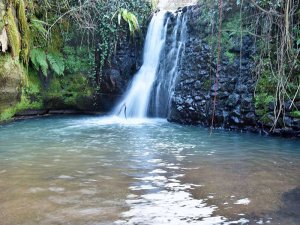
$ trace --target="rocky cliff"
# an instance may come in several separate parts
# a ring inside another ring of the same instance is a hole
[[[199,6],[188,7],[183,8],[182,12],[187,14],[187,37],[179,68],[169,113],[168,120],[185,124],[201,124],[205,126],[211,126],[213,120],[213,126],[218,127],[268,133],[273,125],[274,117],[272,114],[273,107],[268,105],[264,116],[258,115],[255,105],[255,87],[257,81],[255,71],[256,63],[255,59],[256,49],[257,48],[253,37],[243,34],[242,39],[238,38],[231,38],[231,46],[226,46],[226,42],[222,44],[220,65],[217,67],[217,54],[211,41],[216,39],[217,34],[212,35],[207,28],[208,24],[200,19],[203,12]],[[287,113],[272,133],[275,134],[300,137],[300,119],[293,116]],[[219,77],[216,80],[217,68],[219,69],[218,73]]]
[[[0,113],[2,112],[6,109],[10,107],[15,105],[16,103],[20,101],[22,84],[23,86],[24,82],[24,76],[23,71],[20,65],[17,61],[13,60],[11,56],[7,54],[5,55],[0,57]]]

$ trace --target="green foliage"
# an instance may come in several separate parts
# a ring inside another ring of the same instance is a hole
[[[41,102],[32,102],[24,95],[22,95],[21,100],[21,101],[14,106],[11,107],[5,110],[1,113],[0,114],[0,121],[6,121],[10,119],[16,114],[25,110],[32,109],[41,109],[43,105],[42,104]]]
[[[7,27],[7,31],[9,42],[9,43],[11,47],[12,56],[15,58],[19,58],[20,50],[21,49],[20,42],[20,37],[19,32],[17,26],[15,22],[14,16],[12,12],[12,8],[10,7],[9,7],[6,12],[5,19],[6,20],[8,24]]]
[[[275,92],[274,87],[276,83],[276,81],[269,73],[269,71],[265,71],[264,73],[259,79],[256,85],[255,105],[256,110],[256,114],[260,116],[264,116],[268,111],[270,104],[274,103],[275,101],[275,96],[274,98]]]
[[[64,63],[64,59],[62,55],[62,54],[55,52],[49,52],[47,55],[47,57],[50,67],[55,73],[56,74],[60,76],[63,75],[65,67]]]
[[[270,70],[266,67],[264,71],[262,73],[257,82],[256,87],[256,93],[260,94],[261,93],[266,93],[269,95],[274,95],[275,91],[274,89],[276,86],[276,80],[272,75]],[[266,58],[265,63],[268,63],[268,61]]]
[[[28,64],[29,54],[30,41],[29,28],[27,21],[27,18],[25,12],[25,7],[24,0],[19,0],[18,3],[18,14],[19,26],[21,33],[21,58],[25,64]]]
[[[263,109],[265,113],[266,113],[270,104],[273,103],[275,98],[273,96],[269,95],[266,93],[261,93],[255,96],[255,107],[258,109]]]
[[[20,100],[21,101],[16,104],[11,106],[0,113],[0,121],[5,121],[10,119],[17,113],[30,109],[41,109],[43,108],[43,104],[41,96],[41,84],[37,76],[36,71],[29,69],[29,73],[26,76],[26,80],[25,84],[23,84],[22,92]],[[18,63],[19,62],[14,61],[14,63]],[[22,72],[25,73],[25,71]]]
[[[156,9],[158,5],[159,1],[160,0],[151,0],[151,3],[152,9]]]
[[[62,54],[61,54],[57,52],[50,52],[46,54],[45,50],[44,50],[40,48],[37,48],[30,51],[30,59],[36,70],[41,70],[44,76],[48,76],[48,68],[52,69],[54,73],[61,76],[64,72],[65,67],[64,60]]]
[[[93,95],[93,90],[89,83],[87,78],[84,75],[80,74],[72,74],[74,75],[64,76],[64,79],[59,79],[55,77],[51,80],[50,85],[46,90],[44,93],[44,99],[49,102],[54,101],[54,102],[58,102],[68,107],[73,107],[77,106],[77,102],[81,100],[79,99],[85,98],[89,98]]]
[[[40,48],[35,48],[37,49],[32,49],[30,53],[30,59],[32,63],[36,70],[41,70],[44,76],[47,76],[48,72],[48,68],[49,68],[47,60],[47,56],[44,50]]]
[[[231,64],[233,63],[236,56],[236,55],[228,50],[223,54],[228,58],[228,59]]]
[[[1,17],[0,20],[0,33],[2,31],[4,27],[4,23]]]
[[[131,35],[135,35],[133,34],[140,29],[138,21],[135,15],[131,12],[130,12],[126,9],[121,9],[119,12],[118,16],[118,20],[119,26],[121,23],[121,18],[128,24],[129,30],[131,34]]]
[[[4,4],[0,2],[0,32],[1,32],[5,25],[5,20],[4,22],[3,18],[5,14],[5,8]]]
[[[30,22],[30,24],[31,40],[32,44],[30,45],[45,46],[46,44],[46,37],[47,31],[44,26],[45,26],[45,23],[42,21],[36,18],[32,18]]]
[[[90,73],[88,72],[92,70],[94,60],[93,57],[93,52],[89,49],[86,47],[74,47],[67,45],[63,48],[63,53],[65,57],[65,69],[68,74],[76,74],[81,73],[85,74]]]
[[[296,118],[300,118],[300,111],[297,110],[290,113],[291,116]]]
[[[209,91],[210,90],[213,83],[212,80],[208,79],[207,79],[203,82],[203,86],[204,90]]]

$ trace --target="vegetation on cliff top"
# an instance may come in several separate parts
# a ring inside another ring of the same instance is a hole
[[[270,115],[273,119],[273,125],[272,130],[276,128],[277,122],[278,124],[287,113],[291,116],[297,115],[300,99],[300,26],[300,4],[299,0],[276,1],[266,0],[253,0],[249,1],[239,0],[226,1],[222,0],[213,2],[206,0],[198,0],[202,6],[203,14],[201,20],[207,21],[209,25],[206,29],[213,35],[209,42],[214,49],[216,55],[218,50],[216,47],[220,43],[220,54],[224,54],[232,64],[234,56],[229,50],[234,40],[240,40],[241,46],[244,36],[249,36],[255,40],[257,54],[252,56],[256,64],[256,69],[255,73],[257,82],[255,94],[255,104],[257,111],[257,115],[265,118]],[[217,38],[219,31],[221,38]],[[222,20],[220,22],[220,11]]]
[[[105,64],[109,65],[110,59],[115,52],[117,44],[123,36],[132,36],[140,35],[139,31],[145,26],[152,10],[151,3],[145,0],[94,1],[88,0],[82,2],[69,0],[64,1],[54,0],[4,0],[0,10],[0,28],[5,27],[7,31],[10,46],[9,50],[11,55],[22,64],[23,72],[26,76],[19,104],[1,112],[1,120],[8,118],[21,109],[32,108],[38,108],[50,101],[58,98],[62,105],[76,107],[76,101],[87,96],[91,97],[98,90],[102,74],[102,68]]]

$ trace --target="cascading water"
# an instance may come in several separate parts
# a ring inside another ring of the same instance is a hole
[[[165,18],[166,12],[162,11],[154,15],[149,26],[147,34],[146,39],[144,50],[144,62],[142,66],[138,72],[135,76],[130,87],[122,100],[113,111],[113,115],[124,117],[128,117],[143,118],[147,116],[148,106],[150,98],[152,87],[156,77],[157,70],[159,65],[160,55],[165,43],[166,35],[167,23],[165,23]]]
[[[187,33],[187,21],[186,14],[180,12],[174,16],[176,16],[176,22],[175,26],[166,43],[164,50],[163,57],[164,59],[160,65],[152,93],[151,100],[151,115],[155,117],[162,117],[164,118],[168,116],[169,108],[172,95],[173,95],[175,83],[181,64],[181,57],[184,51]]]
[[[134,118],[145,118],[149,112],[151,116],[165,118],[168,114],[171,96],[174,90],[174,84],[177,77],[180,65],[181,54],[184,50],[187,30],[186,22],[187,20],[186,16],[181,12],[172,15],[164,10],[154,15],[148,29],[144,51],[144,62],[141,68],[135,76],[131,84],[124,97],[113,111],[113,115],[125,118],[129,117]],[[176,21],[175,26],[171,20]]]

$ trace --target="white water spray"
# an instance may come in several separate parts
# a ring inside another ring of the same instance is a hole
[[[156,77],[157,70],[159,65],[161,52],[165,43],[167,27],[167,23],[165,23],[165,18],[166,12],[162,11],[154,15],[149,26],[147,34],[146,39],[144,50],[144,62],[142,66],[138,72],[135,76],[132,82],[123,99],[116,107],[113,111],[113,116],[126,117],[143,118],[147,116],[148,106],[150,98],[152,87]]]

